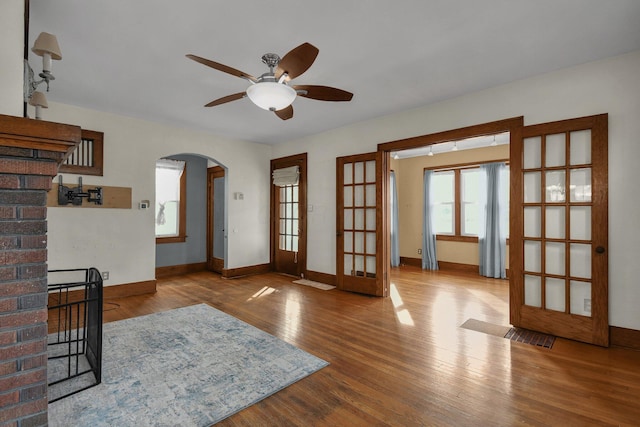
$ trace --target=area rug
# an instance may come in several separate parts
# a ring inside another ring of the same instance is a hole
[[[101,384],[53,403],[49,404],[49,426],[209,426],[269,396],[329,364],[328,363],[248,324],[204,304],[192,306],[104,324],[103,339],[103,368]]]
[[[301,279],[293,281],[293,283],[302,285],[309,286],[323,290],[330,290],[335,288],[335,286],[330,285],[305,279]]]
[[[491,335],[497,336],[502,338],[512,329],[508,326],[503,326],[494,324],[471,318],[464,322],[460,327],[463,328],[480,332]]]

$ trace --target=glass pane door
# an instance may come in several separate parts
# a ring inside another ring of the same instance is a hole
[[[387,163],[379,152],[337,158],[337,172],[337,236],[336,243],[337,261],[336,272],[338,289],[379,296],[388,296],[388,266],[390,259],[382,240],[386,228],[383,221],[384,211],[381,203],[384,183],[389,181],[382,179],[382,165]]]
[[[307,275],[306,260],[306,173],[307,157],[305,153],[271,160],[271,169],[272,175],[288,175],[288,179],[273,179],[271,185],[271,244],[273,268],[276,272],[283,273],[298,277],[303,277]],[[297,180],[293,177],[297,174]]]
[[[344,275],[376,278],[376,198],[375,161],[361,161],[357,162],[344,164],[344,182],[343,186],[344,200]]]
[[[299,220],[298,209],[299,211],[298,194],[298,184],[279,187],[279,222],[278,233],[279,237],[278,241],[280,250],[294,252],[298,252]]]
[[[516,140],[512,147],[511,168],[513,181],[511,210],[517,215],[512,215],[510,250],[512,261],[510,268],[511,321],[516,326],[601,345],[608,345],[608,264],[606,250],[608,241],[607,232],[607,115],[601,115],[523,127],[523,138]]]
[[[525,138],[523,142],[524,205],[525,291],[525,305],[584,316],[591,316],[591,208],[591,130],[582,130],[543,135]]]

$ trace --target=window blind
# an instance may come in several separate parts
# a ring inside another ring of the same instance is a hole
[[[274,170],[272,174],[273,184],[281,187],[289,185],[297,185],[299,181],[299,166],[290,166],[292,167],[283,168]]]

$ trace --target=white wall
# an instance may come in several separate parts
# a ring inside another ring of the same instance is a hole
[[[640,330],[640,318],[637,314],[640,303],[640,288],[635,281],[640,275],[640,231],[636,225],[640,204],[635,188],[640,180],[640,79],[640,50],[629,54],[554,72],[489,89],[421,108],[364,122],[279,145],[274,148],[274,158],[308,151],[308,203],[314,206],[313,212],[308,212],[308,269],[335,274],[335,157],[345,155],[375,151],[378,143],[442,131],[523,115],[527,125],[609,112],[609,249],[610,325]]]
[[[186,130],[126,117],[50,102],[45,114],[46,120],[79,125],[86,129],[104,132],[104,177],[83,176],[83,184],[132,187],[133,209],[79,209],[58,207],[48,208],[49,268],[97,267],[101,271],[110,271],[110,278],[106,285],[153,280],[155,276],[155,237],[153,209],[139,210],[137,206],[140,200],[150,200],[153,207],[155,202],[155,160],[173,154],[188,153],[206,156],[228,167],[228,194],[244,192],[244,200],[228,200],[228,268],[269,263],[269,161],[271,154],[271,146],[246,142],[227,140],[205,133]],[[64,183],[77,184],[77,175],[63,174]]]
[[[0,6],[0,52],[2,59],[0,63],[0,114],[18,116],[23,116],[23,45],[24,23],[24,0],[2,0]]]

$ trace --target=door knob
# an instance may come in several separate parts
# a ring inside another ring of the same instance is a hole
[[[597,248],[595,249],[596,253],[601,254],[605,252],[605,248],[601,246],[597,246],[599,247],[595,247]]]

